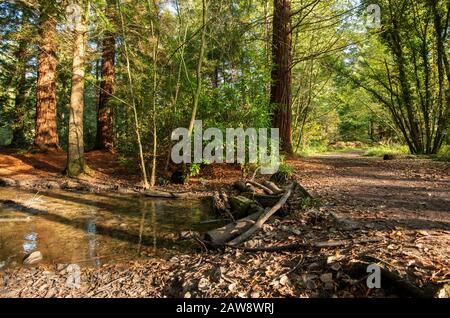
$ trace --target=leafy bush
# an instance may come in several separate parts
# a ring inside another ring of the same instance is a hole
[[[433,157],[433,159],[439,161],[443,161],[450,162],[450,145],[446,145],[442,147],[438,154]]]
[[[390,155],[394,155],[409,154],[409,150],[407,146],[403,145],[393,144],[389,144],[391,145],[379,145],[371,147],[364,153],[364,156],[384,156],[385,154]]]
[[[294,167],[290,165],[285,163],[281,163],[279,167],[279,169],[276,173],[272,175],[271,179],[276,182],[280,183],[284,183],[288,180],[294,175],[295,169]]]

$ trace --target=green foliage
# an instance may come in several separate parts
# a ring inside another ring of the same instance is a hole
[[[441,161],[450,162],[450,145],[446,145],[442,147],[440,151],[437,155],[433,156],[433,159],[437,161]]]
[[[407,146],[396,144],[386,144],[384,145],[378,145],[370,147],[364,154],[364,156],[379,156],[381,157],[385,155],[385,154],[390,155],[402,155],[409,154],[409,150]]]
[[[345,151],[354,148],[350,146],[339,147],[339,141],[364,143],[368,147],[367,155],[405,153],[404,137],[393,117],[392,105],[400,113],[406,113],[407,104],[398,102],[403,94],[389,94],[390,83],[396,92],[402,88],[392,42],[390,9],[398,15],[400,36],[404,53],[407,86],[411,89],[411,105],[423,139],[425,128],[423,123],[438,124],[439,106],[439,81],[434,26],[428,2],[405,2],[403,12],[396,0],[388,7],[387,0],[374,1],[382,6],[383,33],[360,26],[365,19],[364,10],[357,11],[351,2],[342,0],[320,1],[308,10],[299,10],[302,4],[292,1],[293,48],[292,81],[293,137],[294,151],[304,156],[330,151]],[[117,10],[116,1],[93,0],[91,6],[85,85],[84,136],[87,150],[92,149],[96,136],[98,97],[101,80],[102,40],[106,32],[113,32],[116,37],[115,93],[111,101],[114,111],[114,132],[120,165],[136,172],[135,158],[137,153],[136,128],[141,133],[144,154],[148,154],[153,149],[153,118],[157,124],[157,153],[166,153],[172,144],[170,137],[174,128],[188,126],[192,110],[193,93],[196,88],[196,68],[200,49],[201,1],[178,1],[176,6],[159,1],[151,2],[137,0],[119,1],[123,17],[123,29]],[[217,127],[224,132],[226,128],[271,127],[274,104],[270,106],[271,56],[271,2],[257,1],[224,1],[209,1],[205,56],[202,69],[202,87],[197,118],[203,120],[204,128]],[[0,127],[13,127],[18,112],[15,105],[18,79],[16,70],[25,65],[27,96],[23,113],[23,147],[30,146],[34,136],[37,62],[38,16],[17,2],[0,2]],[[72,70],[72,37],[62,16],[55,15],[58,25],[57,109],[59,142],[66,149]],[[130,55],[131,95],[125,56],[125,41]],[[27,46],[25,62],[16,55],[21,43]],[[193,164],[188,172],[192,177],[200,172],[201,164]],[[422,103],[429,96],[428,117],[422,114]],[[139,125],[136,127],[131,105],[136,104]],[[282,164],[279,171],[286,176],[290,176],[290,168]],[[437,9],[445,18],[446,8],[441,1]],[[435,157],[448,158],[448,146]],[[112,2],[113,18],[104,10]],[[153,86],[154,74],[158,77],[156,91]],[[448,86],[444,86],[440,95],[448,94]],[[426,29],[423,44],[419,32]],[[156,64],[152,57],[155,47],[157,52]],[[244,165],[244,173],[254,168]],[[400,120],[408,127],[407,117]],[[155,34],[159,35],[157,48]],[[424,47],[428,54],[421,54]],[[448,54],[448,38],[445,47]]]
[[[290,165],[285,163],[281,163],[278,170],[275,174],[272,175],[272,180],[273,180],[279,183],[284,183],[288,180],[292,178],[295,172],[295,168],[294,167]]]
[[[126,169],[129,173],[136,173],[138,170],[138,166],[137,168],[135,160],[130,158],[123,155],[119,155],[117,159],[117,163],[122,167]]]
[[[189,175],[190,177],[197,176],[199,173],[200,175],[201,168],[201,164],[199,163],[191,163],[189,167]]]
[[[314,146],[310,145],[307,145],[301,148],[301,150],[297,151],[297,154],[303,157],[307,157],[312,156],[319,154],[324,153],[329,151],[329,147],[327,145],[323,144]]]

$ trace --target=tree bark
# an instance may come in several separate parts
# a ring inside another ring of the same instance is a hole
[[[433,147],[431,153],[437,153],[442,145],[444,138],[444,134],[449,126],[450,112],[450,68],[448,59],[446,55],[445,43],[445,39],[448,26],[448,19],[442,24],[442,18],[438,8],[438,0],[433,0],[428,3],[431,5],[435,30],[436,54],[436,61],[438,73],[438,83],[439,87],[438,98],[438,104],[439,108],[438,110],[437,127]],[[447,82],[445,79],[445,74],[447,74]],[[448,10],[450,10],[450,5],[448,5]]]
[[[291,75],[292,55],[292,44],[291,21],[290,13],[291,9],[290,0],[274,0],[273,34],[272,45],[272,60],[273,58],[271,77],[272,81],[270,103],[275,106],[272,122],[273,127],[279,128],[280,138],[281,150],[289,154],[293,154],[292,139],[292,98],[291,89],[292,79]]]
[[[17,63],[16,72],[16,78],[15,82],[16,94],[14,102],[15,103],[14,116],[14,122],[12,127],[13,131],[13,137],[11,145],[18,147],[24,144],[25,139],[23,131],[24,127],[24,121],[26,102],[27,97],[26,76],[26,69],[27,55],[26,44],[24,40],[21,40],[16,55],[18,59]]]
[[[57,114],[56,93],[56,71],[57,61],[56,52],[57,48],[56,39],[56,21],[48,14],[44,12],[40,16],[39,35],[39,47],[40,51],[38,57],[38,74],[36,92],[36,116],[35,129],[34,148],[41,150],[45,150],[53,148],[58,148],[58,140],[56,114]]]
[[[83,18],[81,19],[75,30],[75,39],[73,51],[73,67],[72,86],[70,104],[69,126],[68,141],[67,163],[66,172],[69,177],[77,176],[85,172],[86,166],[84,155],[83,113],[84,109],[84,88],[85,66],[85,38],[86,26]]]
[[[116,43],[115,36],[111,31],[107,31],[103,42],[102,55],[101,78],[99,97],[97,120],[96,149],[101,150],[114,151],[114,142],[113,121],[114,117],[113,110],[111,103],[111,98],[115,91],[115,45]],[[111,22],[113,17],[111,8],[107,8],[107,14]]]

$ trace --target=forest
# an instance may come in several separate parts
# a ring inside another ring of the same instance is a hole
[[[222,297],[450,297],[450,69],[450,0],[8,0],[0,2],[0,285],[8,297]],[[230,128],[247,133],[276,129],[280,141],[269,140],[271,157],[277,145],[277,171],[265,176],[260,149],[244,137],[241,146],[249,153],[235,163],[235,141],[219,144]],[[197,147],[213,150],[216,161],[195,158],[189,149],[186,163],[173,160],[180,128]],[[27,280],[37,281],[46,269],[39,267],[52,263],[59,278],[49,285],[25,284]],[[365,268],[372,263],[381,268],[382,287],[371,287]],[[74,268],[82,273],[81,288],[67,288],[66,277]],[[204,135],[199,137],[196,125],[201,122]],[[127,285],[128,280],[139,281],[138,287]],[[124,265],[126,272],[114,271]],[[159,274],[148,267],[159,268]]]

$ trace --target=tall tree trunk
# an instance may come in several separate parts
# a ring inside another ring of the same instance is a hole
[[[97,126],[96,143],[95,148],[101,150],[114,151],[113,115],[113,109],[111,105],[111,98],[115,91],[115,42],[116,44],[115,36],[111,31],[107,31],[103,43],[103,47],[101,73],[101,79],[99,97],[97,121]],[[113,19],[113,11],[110,6],[107,10],[107,14],[110,21]]]
[[[41,150],[46,150],[52,148],[58,148],[58,140],[56,114],[57,114],[56,93],[56,71],[57,61],[56,52],[57,48],[56,39],[56,21],[48,14],[44,12],[40,16],[39,35],[39,47],[40,51],[38,57],[38,74],[36,92],[36,118],[35,129],[34,148]]]
[[[272,45],[272,57],[273,59],[271,77],[272,81],[270,103],[275,106],[272,122],[273,127],[279,128],[281,149],[288,154],[293,154],[292,139],[292,103],[291,86],[292,80],[291,76],[292,54],[292,44],[291,21],[290,13],[291,9],[290,0],[274,0],[273,34]]]
[[[18,147],[24,144],[25,139],[23,131],[24,127],[24,121],[26,101],[27,97],[26,76],[26,69],[27,55],[26,44],[24,40],[21,40],[16,55],[18,57],[17,66],[15,70],[16,74],[15,87],[16,90],[14,115],[13,132],[13,137],[11,145],[15,147]]]
[[[432,150],[432,153],[437,153],[442,145],[444,138],[444,132],[449,128],[450,114],[450,68],[448,59],[446,54],[445,43],[448,26],[448,18],[444,19],[444,23],[442,23],[442,16],[446,16],[438,11],[438,0],[432,0],[428,2],[431,5],[435,30],[436,54],[436,61],[438,73],[438,83],[439,87],[438,98],[438,103],[436,133]],[[447,10],[450,10],[450,4],[447,2]],[[445,75],[447,75],[447,80],[445,79]]]
[[[85,67],[85,44],[86,23],[82,17],[79,22],[75,27],[75,40],[73,50],[73,67],[72,84],[70,104],[68,142],[67,163],[66,172],[68,176],[77,176],[85,172],[86,166],[84,155],[83,113],[84,109],[84,89]]]

